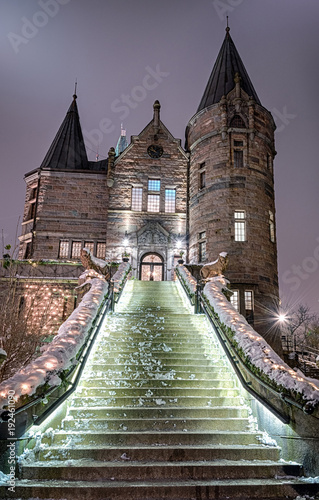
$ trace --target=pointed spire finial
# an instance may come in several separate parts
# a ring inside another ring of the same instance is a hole
[[[77,79],[76,77],[75,84],[75,88],[73,98],[74,100],[77,99]]]
[[[228,21],[229,17],[227,14],[226,18],[227,20],[226,33],[229,34],[230,28],[229,29],[229,25]]]

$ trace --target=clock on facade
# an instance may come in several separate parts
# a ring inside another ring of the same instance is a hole
[[[147,150],[148,155],[152,158],[157,158],[161,157],[163,153],[163,149],[162,146],[156,145],[150,145]]]

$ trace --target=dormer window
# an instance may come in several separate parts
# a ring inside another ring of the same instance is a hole
[[[230,127],[235,128],[246,128],[246,126],[243,120],[240,115],[235,115],[232,119],[230,125]]]

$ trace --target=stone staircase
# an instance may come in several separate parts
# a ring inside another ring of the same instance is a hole
[[[295,499],[299,494],[311,492],[311,486],[296,477],[302,473],[299,465],[280,461],[280,448],[261,444],[262,434],[252,428],[248,410],[239,394],[234,376],[222,358],[204,317],[189,313],[180,296],[176,284],[172,282],[147,282],[131,281],[127,285],[115,313],[108,316],[84,372],[80,385],[69,403],[68,412],[60,430],[44,433],[41,445],[22,462],[21,479],[17,483],[15,495],[9,494],[5,498],[96,499],[118,500],[175,499],[193,500],[224,499]]]

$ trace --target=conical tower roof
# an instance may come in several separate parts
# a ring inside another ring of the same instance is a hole
[[[223,95],[227,95],[235,86],[234,78],[237,72],[241,79],[241,88],[259,104],[261,104],[259,99],[242,61],[229,32],[229,26],[226,29],[226,35],[211,74],[207,85],[199,106],[197,112],[198,112],[207,107],[220,101]]]
[[[81,170],[89,168],[89,165],[82,133],[76,99],[77,97],[74,93],[73,99],[65,118],[60,127],[41,165],[41,168]]]

